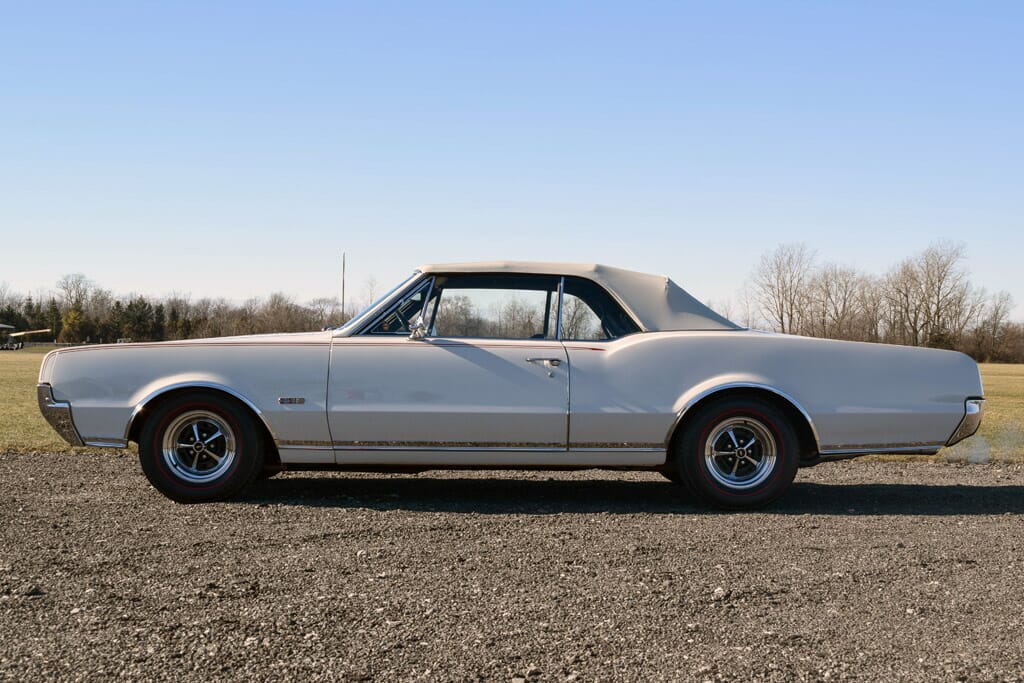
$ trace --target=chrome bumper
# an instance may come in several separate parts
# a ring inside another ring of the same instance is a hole
[[[984,412],[984,399],[978,398],[970,398],[965,401],[965,414],[959,425],[950,438],[946,443],[946,446],[950,446],[971,436],[977,431],[981,423]]]
[[[53,396],[51,386],[46,383],[37,384],[37,396],[40,410],[46,420],[64,440],[73,446],[81,446],[85,445],[74,424],[71,413],[71,407],[69,403],[56,401]]]

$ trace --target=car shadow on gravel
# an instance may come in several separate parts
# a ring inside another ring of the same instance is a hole
[[[484,514],[562,514],[566,513],[663,514],[687,514],[715,512],[691,498],[682,488],[666,482],[654,481],[585,480],[545,480],[407,477],[303,477],[299,475],[257,483],[239,503],[250,504],[440,512],[458,512]],[[883,515],[983,515],[1024,513],[1024,486],[927,485],[921,484],[829,484],[796,482],[783,498],[763,510],[772,514]]]

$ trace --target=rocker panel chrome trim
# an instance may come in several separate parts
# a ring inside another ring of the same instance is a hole
[[[378,442],[279,441],[275,443],[279,449],[290,450],[384,451],[448,452],[459,451],[486,452],[542,452],[557,453],[580,452],[665,452],[659,444],[647,443],[640,444],[618,443],[575,443],[566,448],[563,444],[464,442],[404,442],[398,441]]]
[[[854,447],[832,448],[819,450],[819,454],[823,456],[840,455],[896,454],[911,455],[915,454],[932,455],[936,453],[942,448],[943,444],[923,444],[896,446],[884,446],[872,447],[868,445],[859,445]]]
[[[83,439],[85,446],[108,448],[127,448],[129,443],[127,440],[92,437],[87,437]]]

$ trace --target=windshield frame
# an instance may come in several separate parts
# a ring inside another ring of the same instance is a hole
[[[366,324],[373,321],[381,310],[389,306],[392,301],[401,298],[421,280],[423,276],[422,271],[416,270],[411,275],[384,294],[362,311],[336,330],[334,336],[339,337],[353,336],[359,333]]]

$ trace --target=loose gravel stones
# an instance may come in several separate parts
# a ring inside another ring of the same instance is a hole
[[[614,680],[1024,680],[1024,525],[1024,466],[839,462],[801,471],[790,493],[767,510],[750,513],[708,512],[655,473],[436,472],[413,475],[286,473],[260,484],[239,502],[178,506],[149,488],[130,455],[0,454],[0,678],[12,680],[80,680],[119,677],[144,680],[569,681]]]

